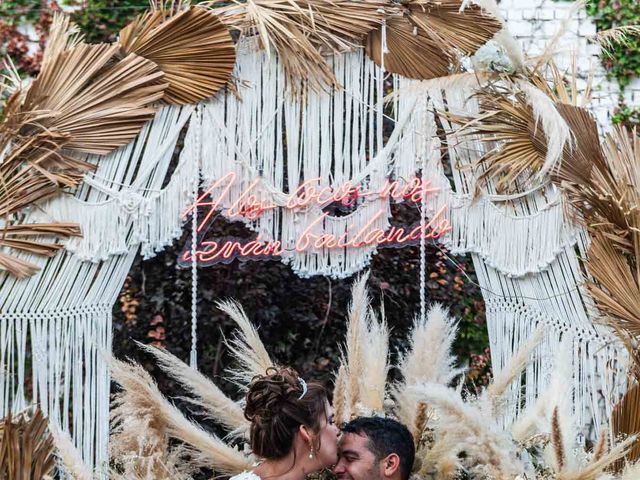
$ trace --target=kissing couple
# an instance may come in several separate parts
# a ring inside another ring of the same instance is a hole
[[[252,452],[262,460],[254,469],[235,476],[229,480],[304,480],[306,476],[330,468],[339,480],[408,480],[413,466],[415,451],[412,435],[406,427],[395,420],[376,417],[358,417],[343,425],[340,430],[334,422],[333,412],[325,388],[317,383],[307,383],[291,368],[270,368],[265,375],[256,376],[249,385],[244,413],[250,424],[250,445]]]

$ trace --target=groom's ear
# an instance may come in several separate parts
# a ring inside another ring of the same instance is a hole
[[[382,461],[382,470],[384,477],[388,478],[392,477],[399,471],[400,467],[400,460],[399,456],[395,453],[391,453],[386,457]]]

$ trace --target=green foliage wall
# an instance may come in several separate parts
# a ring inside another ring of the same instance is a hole
[[[628,36],[624,42],[615,44],[604,50],[601,57],[608,78],[615,79],[623,91],[634,77],[640,77],[640,36]],[[640,25],[640,0],[587,0],[587,13],[593,17],[598,31],[607,30],[616,27],[632,25]],[[640,107],[627,105],[621,95],[620,104],[613,117],[614,123],[622,123],[631,127],[640,125]]]

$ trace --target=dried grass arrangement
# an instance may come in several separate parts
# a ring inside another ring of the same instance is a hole
[[[307,85],[316,90],[339,87],[326,57],[364,46],[369,57],[386,71],[399,74],[409,78],[430,79],[448,75],[452,66],[460,55],[471,55],[504,27],[497,15],[497,9],[490,13],[477,4],[459,0],[434,1],[430,0],[416,0],[398,3],[387,0],[367,0],[356,2],[345,0],[250,0],[229,4],[216,0],[202,3],[214,10],[231,29],[239,31],[242,37],[256,37],[262,47],[268,52],[272,50],[277,53],[287,75],[289,86],[294,91]]]
[[[155,3],[153,11],[139,18],[123,30],[119,44],[86,44],[78,31],[65,16],[55,15],[51,29],[49,44],[45,52],[40,75],[28,86],[21,85],[17,72],[10,78],[5,78],[1,87],[0,98],[7,96],[0,120],[0,214],[6,220],[0,239],[0,246],[19,252],[50,256],[63,247],[55,238],[80,235],[79,225],[63,223],[24,224],[24,209],[50,196],[78,185],[86,172],[95,167],[82,159],[85,154],[105,155],[131,141],[155,112],[161,101],[180,104],[199,101],[212,95],[228,82],[235,60],[235,49],[229,32],[212,13],[200,8],[189,8],[179,11],[169,10]],[[21,256],[0,251],[0,267],[21,278],[35,273],[38,267]]]
[[[506,429],[499,419],[511,383],[518,381],[542,335],[535,335],[517,354],[508,368],[495,378],[488,388],[474,396],[452,386],[464,371],[456,368],[457,360],[451,353],[451,346],[456,334],[456,321],[439,305],[432,306],[426,318],[415,320],[406,351],[402,352],[396,366],[391,365],[387,356],[389,334],[382,316],[371,307],[366,285],[367,276],[363,276],[354,283],[341,365],[336,376],[333,401],[336,421],[343,422],[359,415],[383,415],[396,417],[410,428],[416,441],[417,458],[412,479],[420,480],[468,478],[490,480],[630,480],[640,473],[640,464],[621,465],[621,473],[612,473],[608,469],[630,451],[635,437],[623,439],[603,435],[591,451],[586,451],[578,444],[572,417],[572,366],[566,352],[559,354],[549,388]],[[171,446],[166,437],[180,440],[196,451],[195,458],[205,453],[207,441],[219,446],[206,455],[212,465],[224,465],[226,472],[240,471],[254,460],[229,447],[219,447],[220,440],[206,432],[208,440],[183,433],[197,428],[161,396],[145,371],[138,366],[114,362],[114,377],[126,390],[117,399],[116,417],[134,419],[132,424],[118,421],[111,441],[118,456],[128,451],[135,458],[139,442],[149,442],[160,434],[159,440],[154,442],[163,459],[178,454],[184,446]],[[193,403],[201,408],[229,432],[235,432],[234,444],[246,437],[246,421],[239,414],[241,403],[226,396],[207,379],[167,352],[147,347],[160,361],[160,366],[185,386]],[[242,367],[231,376],[238,382],[245,381],[254,371],[257,357],[267,361],[266,350],[238,304],[225,303],[224,307],[239,324],[239,341],[245,346],[231,350]],[[404,377],[398,382],[388,383],[388,370],[393,367],[400,369]],[[140,436],[141,431],[148,432],[146,439]]]
[[[346,0],[248,0],[244,2],[223,2],[216,0],[202,3],[210,7],[230,29],[239,32],[241,37],[256,37],[261,47],[269,54],[273,51],[277,54],[287,75],[289,87],[293,90],[298,90],[301,81],[315,90],[339,86],[325,56],[332,54],[339,54],[360,46],[368,34],[383,23],[390,2],[383,0],[365,0],[357,2]]]
[[[482,114],[477,118],[446,116],[463,126],[460,135],[478,135],[482,141],[494,145],[477,166],[477,177],[485,184],[490,182],[500,193],[518,193],[530,189],[535,178],[537,185],[549,180],[558,187],[566,200],[568,214],[576,223],[584,226],[590,238],[586,257],[582,259],[586,268],[585,283],[595,303],[594,318],[612,327],[627,347],[631,357],[631,392],[635,391],[640,375],[640,346],[637,340],[640,334],[640,215],[640,132],[614,127],[601,142],[595,120],[578,97],[575,75],[568,82],[551,63],[551,75],[549,81],[539,72],[533,72],[530,82],[510,82],[508,88],[491,84],[477,93]],[[548,170],[543,169],[552,143],[543,124],[541,129],[532,102],[521,93],[524,85],[530,90],[534,89],[552,103],[549,115],[562,118],[556,123],[565,125],[570,131],[569,140],[564,143],[559,160]],[[633,409],[639,405],[627,397],[617,409],[617,418],[627,420],[616,428],[619,433],[640,433]],[[637,445],[633,457],[637,459]]]

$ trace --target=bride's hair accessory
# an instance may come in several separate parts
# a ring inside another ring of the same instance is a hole
[[[298,400],[300,400],[304,397],[307,392],[308,389],[307,384],[304,379],[303,379],[300,377],[298,377],[298,381],[300,384],[302,389],[302,393],[301,394],[298,398]]]

